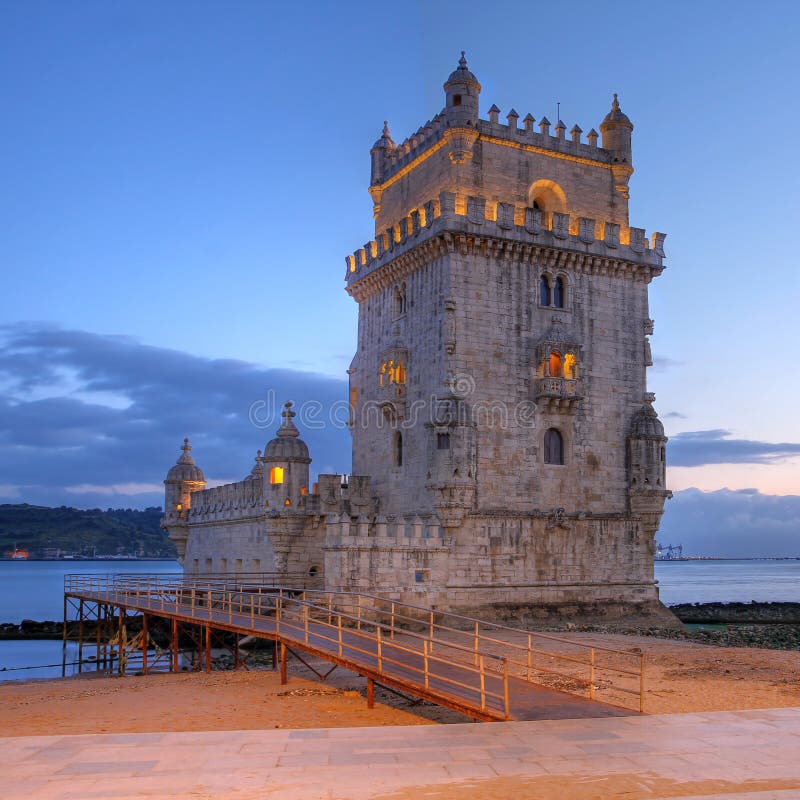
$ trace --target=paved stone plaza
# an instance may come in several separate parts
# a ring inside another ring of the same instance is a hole
[[[405,727],[58,736],[0,738],[0,755],[3,761],[2,797],[6,800],[92,800],[96,798],[157,798],[164,800],[183,798],[269,798],[275,800],[400,800],[404,798],[560,798],[735,798],[753,800],[800,798],[800,707],[743,711],[598,719]]]

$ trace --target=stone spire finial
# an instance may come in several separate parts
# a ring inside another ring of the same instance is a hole
[[[461,52],[461,56],[459,60],[459,69],[467,70],[468,68],[467,61],[465,56],[465,52],[463,49]]]
[[[263,474],[263,467],[262,450],[259,449],[255,458],[255,463],[251,471],[251,475],[259,475]]]
[[[618,98],[618,94],[614,92],[611,109],[604,119],[601,125],[601,132],[604,132],[604,128],[608,128],[614,125],[624,125],[632,130],[633,126],[629,118],[621,110]]]
[[[293,418],[297,415],[292,409],[293,405],[292,401],[287,401],[284,405],[284,410],[280,413],[284,420],[277,433],[278,436],[283,438],[288,437],[299,437],[299,432],[293,422]]]
[[[396,146],[392,138],[389,129],[388,122],[385,119],[381,135],[373,146],[372,150],[379,150],[394,149]]]
[[[184,439],[184,442],[180,449],[183,451],[177,462],[179,464],[187,464],[192,465],[195,463],[191,453],[192,448],[189,442],[189,438],[188,437]]]

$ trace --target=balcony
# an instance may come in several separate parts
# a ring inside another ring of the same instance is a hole
[[[534,398],[540,410],[544,412],[569,413],[576,411],[582,397],[580,393],[578,380],[559,377],[544,377],[535,379]]]

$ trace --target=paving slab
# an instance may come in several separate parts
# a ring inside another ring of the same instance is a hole
[[[694,800],[800,800],[800,708],[630,717],[387,728],[127,734],[0,738],[0,796],[5,800],[211,800],[447,800],[554,799],[561,800],[690,798]]]

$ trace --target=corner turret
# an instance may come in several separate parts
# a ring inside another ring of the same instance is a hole
[[[481,86],[474,74],[469,71],[464,51],[462,50],[458,68],[452,72],[444,85],[446,101],[445,115],[451,127],[459,127],[463,126],[476,127],[478,122],[479,104],[479,98]]]
[[[383,175],[387,156],[396,149],[396,145],[391,137],[388,126],[388,121],[384,121],[384,126],[381,135],[370,150],[371,160],[371,177],[370,184],[374,185],[380,182]]]
[[[189,439],[185,438],[181,448],[182,452],[176,463],[169,471],[165,481],[165,511],[160,526],[167,531],[171,540],[176,544],[179,560],[183,561],[188,533],[187,517],[191,504],[191,493],[205,489],[206,479],[201,469],[196,464],[191,454],[192,447],[189,443]]]
[[[612,156],[612,171],[615,183],[615,190],[627,200],[629,197],[628,182],[633,171],[631,137],[634,127],[627,115],[621,111],[618,99],[618,95],[614,92],[611,110],[600,125],[600,130],[602,137],[602,148],[611,152]]]
[[[281,414],[283,422],[277,432],[277,436],[266,444],[262,460],[267,501],[273,510],[280,513],[304,508],[308,491],[310,458],[308,448],[299,436],[299,432],[292,420],[297,415],[292,409],[292,403],[287,401]]]

